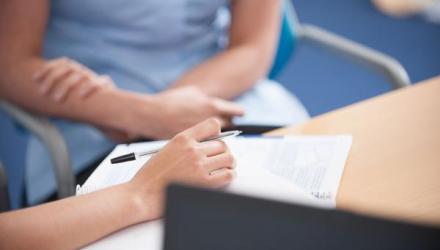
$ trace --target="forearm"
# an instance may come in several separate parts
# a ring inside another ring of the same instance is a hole
[[[227,99],[231,99],[239,95],[249,89],[258,80],[266,76],[271,66],[274,55],[279,34],[280,16],[281,2],[275,0],[265,1],[243,0],[235,0],[231,2],[231,26],[229,32],[229,44],[227,49],[188,72],[179,79],[172,87],[187,85],[195,85],[208,94]]]
[[[28,110],[45,115],[70,119],[77,121],[90,123],[96,125],[122,129],[132,121],[127,121],[135,116],[133,107],[145,104],[147,97],[133,93],[116,89],[101,89],[97,91],[91,96],[85,99],[73,95],[65,101],[60,103],[39,93],[38,84],[33,81],[32,77],[35,72],[42,67],[45,62],[42,58],[34,57],[14,61],[10,60],[5,60],[1,66],[0,87],[0,98],[8,100],[21,106]]]
[[[22,210],[0,214],[0,249],[75,249],[86,245],[115,231],[134,224],[159,218],[163,213],[163,209],[166,186],[171,182],[181,183],[209,188],[216,188],[223,187],[230,183],[235,175],[235,161],[226,144],[220,141],[200,142],[220,133],[220,122],[215,119],[209,119],[204,122],[182,132],[171,140],[160,152],[152,157],[136,174],[131,181],[99,191],[78,197],[74,197]]]
[[[0,215],[0,249],[76,249],[94,241],[117,230],[136,223],[149,219],[149,212],[144,205],[143,201],[133,191],[129,185],[123,184],[96,192],[76,197],[73,197],[18,211],[6,213]]]
[[[172,87],[178,87],[191,85],[196,86],[209,95],[215,96],[226,99],[232,99],[238,96],[253,86],[256,81],[266,76],[272,61],[272,55],[271,51],[263,52],[259,50],[259,46],[250,44],[252,45],[245,45],[235,46],[228,49],[198,66],[188,72],[175,82]]]
[[[100,89],[91,96],[85,99],[73,93],[65,102],[58,102],[41,93],[39,84],[32,77],[47,64],[46,60],[42,57],[44,36],[51,2],[47,0],[36,1],[16,0],[4,0],[0,9],[0,19],[9,21],[0,22],[0,58],[0,99],[5,99],[29,110],[50,116],[65,118],[100,126],[123,130],[130,130],[134,125],[138,116],[148,120],[148,115],[141,116],[138,114],[140,109],[148,109],[148,96],[118,90]]]

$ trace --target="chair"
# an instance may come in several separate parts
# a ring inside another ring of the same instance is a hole
[[[74,185],[75,187],[75,179],[71,165],[70,157],[63,137],[56,127],[46,118],[27,112],[20,108],[3,100],[0,99],[0,108],[4,110],[9,115],[10,115],[17,124],[25,129],[38,138],[47,149],[53,163],[53,169],[58,189],[57,194],[58,198],[64,198],[75,194]]]
[[[400,63],[393,58],[380,52],[353,41],[349,40],[338,35],[309,24],[300,24],[297,17],[292,3],[288,0],[284,0],[283,12],[283,18],[281,26],[281,33],[277,53],[271,70],[269,74],[269,78],[274,79],[285,66],[292,56],[298,43],[303,42],[310,42],[322,48],[334,52],[338,55],[346,57],[357,63],[385,76],[387,78],[394,89],[405,87],[411,84],[408,74]]]
[[[408,75],[402,66],[394,59],[384,54],[334,34],[312,25],[300,24],[296,16],[295,11],[290,1],[284,1],[283,14],[283,18],[277,54],[272,68],[269,75],[269,79],[277,76],[285,66],[292,56],[297,43],[302,42],[312,42],[322,47],[333,51],[340,55],[345,56],[351,59],[355,62],[360,63],[386,76],[394,88],[401,88],[409,85],[410,81]],[[51,124],[48,119],[29,113],[20,108],[5,101],[0,100],[0,107],[4,110],[20,125],[32,133],[34,136],[38,137],[48,150],[53,163],[56,180],[58,187],[58,198],[62,198],[70,196],[74,194],[74,188],[75,180],[68,151],[63,138],[55,126]]]

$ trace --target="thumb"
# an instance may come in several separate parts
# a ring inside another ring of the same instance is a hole
[[[214,105],[219,113],[220,116],[243,116],[245,112],[243,107],[232,102],[226,101],[218,98],[214,98],[213,101]]]
[[[231,116],[223,117],[225,116],[215,116],[217,117],[213,117],[219,121],[221,128],[229,128],[233,126],[233,124]]]
[[[216,119],[212,118],[210,118],[182,132],[181,134],[184,134],[197,141],[199,141],[215,136],[219,134],[221,129],[220,125],[221,125],[220,121]]]

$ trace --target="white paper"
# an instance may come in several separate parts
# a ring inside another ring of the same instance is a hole
[[[230,192],[274,200],[278,200],[325,208],[333,208],[335,205],[333,196],[326,200],[320,200],[313,196],[311,192],[331,193],[336,194],[340,179],[351,144],[351,136],[327,136],[323,137],[311,136],[294,137],[269,139],[265,138],[241,138],[227,139],[226,141],[237,161],[237,177],[225,190]],[[119,145],[100,165],[81,188],[77,192],[77,194],[86,193],[114,185],[129,181],[149,158],[114,165],[110,164],[110,159],[118,155],[134,152],[140,152],[162,146],[166,142],[154,142],[126,145]],[[117,232],[86,247],[86,249],[143,249],[158,250],[162,248],[163,224],[161,220],[142,223]]]
[[[118,145],[103,161],[86,181],[83,186],[79,188],[77,186],[77,195],[91,192],[115,185],[130,181],[142,166],[149,160],[149,156],[141,158],[135,161],[131,161],[115,164],[110,164],[110,159],[129,153],[136,152],[141,152],[155,149],[164,145],[167,141],[156,141],[158,142],[138,143],[128,145],[124,144]]]
[[[254,165],[267,170],[273,174],[278,176],[293,183],[305,191],[319,198],[335,205],[335,199],[344,167],[352,142],[352,137],[348,135],[341,135],[337,136],[296,136],[281,138],[239,138],[229,141],[229,147],[242,166]]]

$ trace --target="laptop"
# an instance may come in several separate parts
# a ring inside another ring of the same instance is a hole
[[[167,203],[165,215],[165,233],[164,250],[256,250],[285,249],[314,249],[318,250],[337,249],[375,249],[397,249],[401,250],[412,249],[440,249],[440,228],[412,224],[375,218],[338,210],[326,210],[248,197],[239,195],[178,185],[171,185],[167,192]]]

